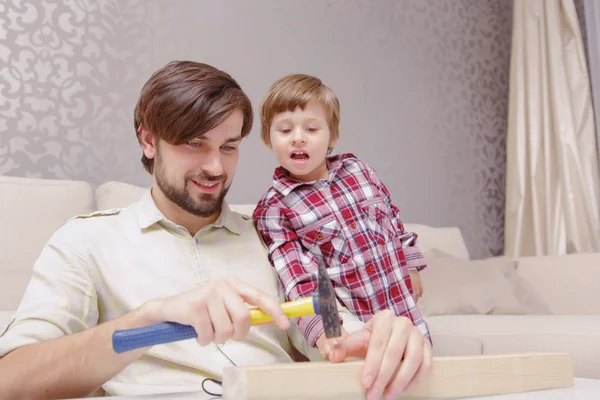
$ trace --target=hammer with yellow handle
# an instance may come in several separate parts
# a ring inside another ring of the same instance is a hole
[[[318,271],[318,282],[317,291],[313,296],[287,302],[280,305],[288,318],[293,318],[318,314],[322,316],[325,336],[329,338],[341,336],[341,327],[333,287],[323,264],[319,262]],[[158,324],[137,328],[114,331],[112,338],[112,345],[116,353],[120,353],[149,346],[183,340],[197,337],[197,333],[192,326],[171,322],[163,322]],[[273,321],[272,317],[260,309],[250,308],[251,322],[254,325],[269,323]]]
[[[311,315],[319,314],[318,294],[312,295],[314,296],[292,301],[281,304],[281,307],[288,318],[294,318]],[[257,325],[269,323],[273,321],[272,317],[257,307],[250,309],[251,325]]]

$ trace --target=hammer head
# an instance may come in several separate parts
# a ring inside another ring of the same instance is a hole
[[[319,313],[322,317],[324,328],[324,333],[327,338],[337,337],[341,337],[341,326],[333,287],[323,262],[320,260],[318,264],[318,301]]]

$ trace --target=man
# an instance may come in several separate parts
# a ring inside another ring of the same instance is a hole
[[[139,202],[123,209],[102,211],[70,220],[52,236],[40,255],[20,307],[0,337],[0,395],[9,398],[69,398],[86,396],[101,387],[110,395],[121,395],[200,390],[203,378],[220,378],[224,366],[292,362],[292,345],[307,355],[306,344],[291,326],[280,306],[281,292],[261,242],[249,218],[232,212],[224,201],[237,165],[240,141],[252,130],[252,104],[233,78],[209,65],[191,62],[173,62],[158,70],[143,87],[135,112],[136,135],[143,150],[142,164],[153,177],[153,185]],[[397,318],[390,312],[380,312],[366,324],[354,330],[331,351],[330,360],[338,363],[351,356],[366,357],[362,380],[370,398],[397,393],[426,374],[432,364],[429,343],[407,318]],[[198,341],[188,340],[116,354],[110,344],[114,330],[146,326],[166,320],[195,326]],[[260,307],[275,318],[276,324],[251,327],[247,304]]]

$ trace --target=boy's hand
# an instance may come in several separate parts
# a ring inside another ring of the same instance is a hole
[[[416,269],[410,269],[409,272],[413,290],[413,296],[415,300],[415,302],[418,302],[419,298],[422,296],[423,292],[423,287],[420,275],[420,272]]]
[[[341,331],[341,337],[337,338],[327,338],[323,332],[319,337],[316,342],[316,346],[320,352],[323,359],[329,361],[329,356],[334,347],[344,338],[348,336],[348,333],[342,326]]]

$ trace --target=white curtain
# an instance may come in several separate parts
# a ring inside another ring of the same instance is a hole
[[[598,154],[600,158],[600,131],[599,127],[600,115],[600,1],[596,0],[584,0],[584,10],[585,22],[587,30],[588,61],[590,73],[592,92],[596,125],[596,131]]]
[[[514,5],[507,143],[507,167],[505,229],[505,254],[514,257],[532,255],[552,255],[579,252],[600,251],[600,205],[597,150],[590,87],[581,33],[573,0],[515,0]]]

